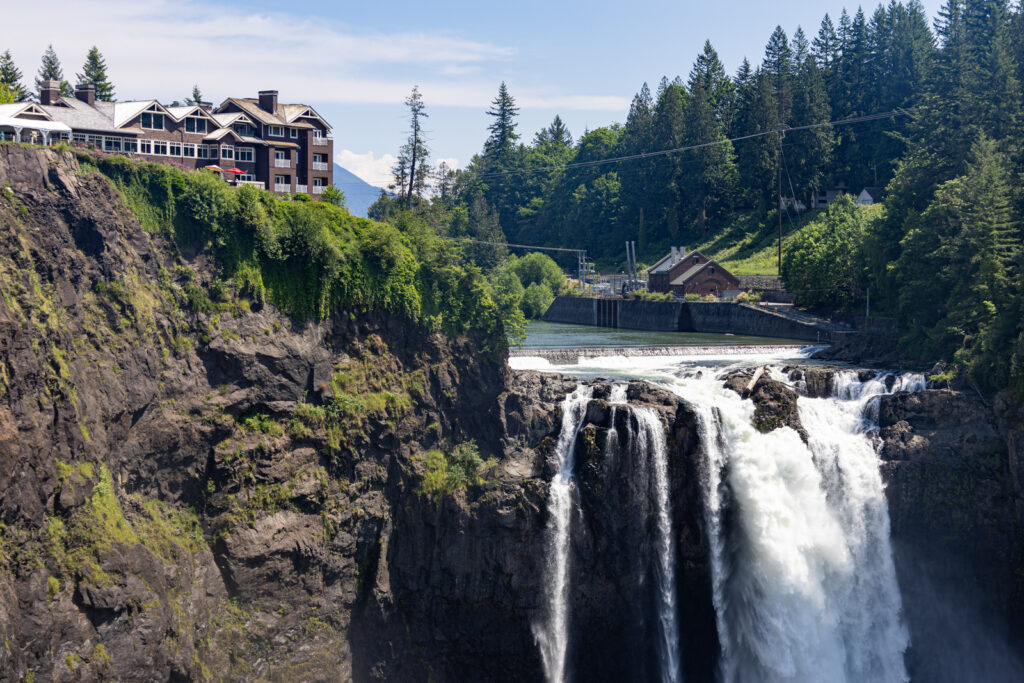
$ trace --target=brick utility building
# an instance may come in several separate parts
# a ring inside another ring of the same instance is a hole
[[[727,291],[739,290],[739,280],[719,264],[696,250],[687,253],[685,248],[672,247],[670,252],[648,269],[648,292],[672,292],[674,296],[682,297],[688,294],[723,296]]]
[[[45,81],[39,103],[27,102],[0,105],[0,135],[3,139],[48,144],[64,141],[93,146],[105,152],[123,154],[155,162],[172,163],[188,168],[215,166],[225,170],[235,167],[243,173],[225,174],[237,184],[249,183],[279,194],[305,193],[317,196],[333,183],[333,143],[330,125],[309,105],[279,103],[277,90],[260,91],[257,99],[229,98],[215,108],[211,103],[165,106],[156,101],[106,102],[96,101],[93,86],[77,86],[74,97],[61,97],[59,81]]]

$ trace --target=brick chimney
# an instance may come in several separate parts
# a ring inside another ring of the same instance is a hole
[[[95,86],[91,84],[78,84],[75,89],[75,98],[91,106],[95,104]]]
[[[42,82],[40,93],[40,104],[45,105],[52,105],[56,103],[60,96],[60,81],[54,80],[46,80]]]
[[[258,92],[259,107],[270,114],[276,114],[278,99],[278,90],[266,90]]]

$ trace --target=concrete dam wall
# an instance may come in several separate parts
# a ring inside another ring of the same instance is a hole
[[[543,317],[544,321],[638,330],[696,332],[784,338],[816,342],[831,341],[831,330],[825,326],[801,321],[758,307],[728,302],[700,302],[682,301],[662,302],[627,299],[605,299],[561,296],[556,299]]]

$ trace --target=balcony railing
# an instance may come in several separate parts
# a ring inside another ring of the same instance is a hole
[[[324,146],[328,145],[329,138],[319,137],[321,138],[313,137],[313,146]]]
[[[235,183],[238,185],[251,185],[256,187],[259,189],[264,189],[266,184],[262,181],[255,181],[239,180]]]
[[[280,184],[274,183],[274,191],[278,193],[291,193],[291,184]]]
[[[313,194],[322,194],[326,188],[326,186],[314,185],[312,188]]]
[[[291,160],[287,159],[275,158],[275,167],[280,168],[291,168]]]
[[[320,171],[326,171],[330,170],[330,164],[327,162],[321,162],[313,161],[312,166],[313,170]]]
[[[295,189],[295,193],[303,193],[308,194],[308,186],[304,184],[296,184]]]

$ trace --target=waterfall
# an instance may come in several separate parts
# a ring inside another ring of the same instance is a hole
[[[811,436],[807,445],[789,428],[762,434],[752,427],[753,404],[724,388],[713,371],[695,373],[690,370],[665,384],[690,402],[697,415],[704,456],[705,519],[712,564],[712,587],[721,651],[720,672],[722,681],[907,681],[902,655],[910,642],[901,615],[901,601],[892,560],[887,509],[878,461],[867,434],[876,428],[878,396],[888,391],[885,375],[861,383],[852,372],[837,377],[833,398],[799,400],[800,419]],[[896,390],[921,388],[924,378],[908,375],[887,383]]]
[[[647,455],[653,470],[654,501],[656,514],[657,550],[657,582],[659,642],[658,646],[661,680],[666,683],[677,683],[680,679],[679,632],[677,617],[674,544],[672,534],[667,455],[665,428],[655,411],[648,407],[637,407],[632,409],[641,427],[639,434],[639,452]]]
[[[580,385],[563,400],[561,429],[556,447],[558,469],[549,487],[548,500],[549,519],[546,531],[546,539],[548,562],[546,567],[544,588],[547,611],[544,622],[534,626],[534,634],[539,646],[547,680],[552,683],[560,683],[565,680],[569,635],[569,604],[570,570],[569,561],[570,539],[570,524],[573,505],[572,497],[574,457],[576,438],[592,394],[592,387]]]

